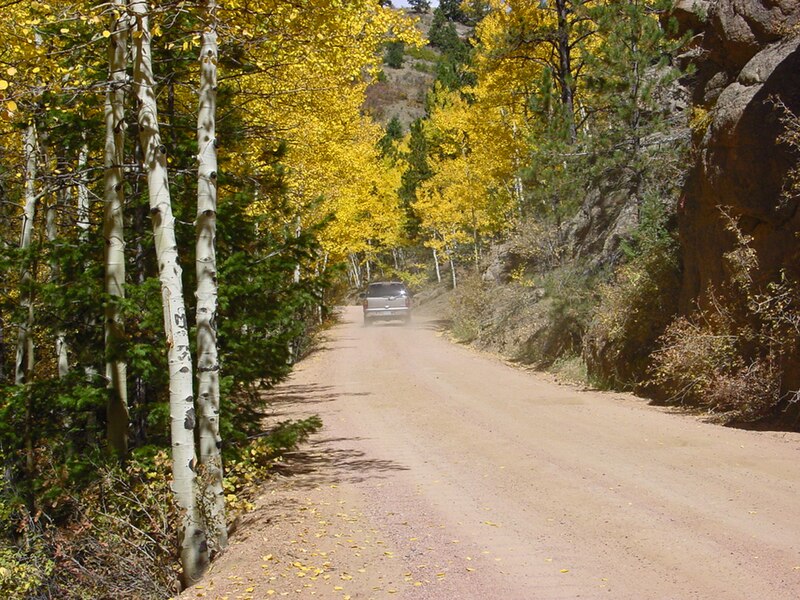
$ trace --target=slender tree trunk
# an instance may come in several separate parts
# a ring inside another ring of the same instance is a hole
[[[326,308],[325,292],[323,288],[321,295],[320,302],[318,306],[318,324],[322,324],[325,318]],[[318,276],[325,274],[327,267],[328,260],[329,256],[327,252],[323,256],[322,264],[317,273]]]
[[[34,322],[33,304],[29,288],[32,283],[32,274],[28,259],[25,257],[25,265],[22,270],[20,301],[25,316],[20,324],[17,339],[17,346],[15,366],[15,383],[22,384],[30,381],[34,365],[34,343],[32,333]],[[32,121],[27,127],[24,134],[23,149],[25,160],[24,185],[24,204],[20,242],[20,248],[26,250],[30,247],[33,235],[33,226],[37,202],[35,184],[37,173],[37,138],[35,125]]]
[[[5,331],[5,325],[3,316],[0,313],[0,382],[4,382],[6,375],[5,365],[6,355],[6,350],[4,333]]]
[[[357,259],[355,254],[350,254],[350,258],[351,262],[353,278],[355,286],[360,289],[362,284],[360,276],[360,270]]]
[[[220,407],[219,372],[217,341],[217,272],[215,242],[217,211],[217,144],[215,128],[218,50],[216,27],[216,0],[206,0],[207,20],[201,39],[199,101],[197,128],[198,156],[198,192],[196,226],[197,234],[196,249],[197,297],[196,317],[197,333],[198,420],[200,461],[205,466],[211,523],[214,533],[209,535],[217,549],[222,550],[227,546],[227,527],[223,486],[223,468],[220,450],[222,442],[219,429]]]
[[[46,234],[48,242],[53,246],[58,239],[58,213],[59,209],[63,209],[67,203],[67,189],[63,189],[58,192],[58,202],[52,202],[48,207],[46,213]],[[68,346],[65,333],[62,327],[58,327],[56,334],[55,347],[55,351],[57,367],[57,371],[59,378],[63,378],[69,373]],[[53,255],[50,262],[51,271],[50,276],[51,282],[58,284],[60,277],[60,269],[56,259]]]
[[[438,254],[436,249],[434,247],[433,252],[433,256],[435,264],[435,270],[437,279],[437,283],[441,283],[442,280],[441,275],[440,264]]]
[[[30,288],[33,282],[33,269],[30,257],[24,255],[20,286],[20,303],[23,321],[19,323],[15,365],[15,383],[20,386],[31,382],[34,368],[34,342],[33,338],[34,316],[33,300]],[[30,248],[33,236],[33,227],[36,209],[37,145],[36,127],[33,121],[26,128],[23,141],[23,151],[25,160],[24,183],[24,203],[20,242],[20,248],[26,250]],[[24,428],[23,434],[25,449],[25,461],[28,484],[33,481],[35,465],[33,451],[33,416],[34,410],[32,393],[26,392]],[[26,493],[28,507],[31,511],[35,510],[35,498],[30,485]]]
[[[558,77],[561,89],[562,108],[567,122],[567,133],[569,142],[574,143],[577,138],[574,112],[574,84],[571,63],[571,52],[569,36],[569,26],[568,19],[569,9],[567,5],[567,0],[555,0],[558,26],[557,35],[557,44],[559,59],[559,70]]]
[[[449,261],[451,272],[453,289],[455,290],[457,287],[457,283],[456,268],[454,258],[453,260],[452,255]]]
[[[294,337],[288,341],[287,349],[288,353],[288,364],[295,364],[299,353],[300,337]],[[298,260],[295,264],[293,274],[293,282],[296,286],[300,283],[302,274],[300,261]],[[295,221],[295,238],[299,238],[302,234],[302,218],[298,215]]]
[[[124,286],[126,276],[123,208],[124,210],[124,159],[125,125],[124,110],[129,19],[125,16],[116,20],[108,46],[109,80],[104,109],[105,125],[104,170],[104,219],[103,224],[105,271],[104,283],[105,291],[112,299],[106,303],[104,330],[106,358],[106,373],[109,391],[107,406],[107,435],[110,446],[119,457],[127,455],[128,445],[129,413],[127,391],[127,363],[119,354],[125,331],[118,305],[112,298],[125,298]],[[115,0],[120,13],[125,14],[123,0]]]
[[[79,153],[78,160],[77,210],[77,227],[80,231],[79,238],[82,242],[88,242],[89,231],[90,227],[90,214],[89,191],[86,181],[86,173],[88,158],[88,145],[84,142]]]
[[[168,354],[172,457],[173,490],[180,510],[179,537],[180,560],[183,570],[183,584],[189,586],[199,581],[208,564],[207,544],[197,501],[196,458],[194,444],[195,413],[193,392],[192,363],[178,252],[168,179],[166,148],[161,141],[155,90],[155,80],[152,68],[148,7],[146,0],[132,0],[130,7],[136,21],[136,30],[133,34],[136,50],[134,69],[134,87],[139,107],[138,120],[140,137],[147,177],[155,246],[161,284],[165,331]]]
[[[472,212],[473,244],[474,258],[475,270],[478,274],[480,270],[480,239],[477,221],[477,216],[476,212],[474,208],[472,208]]]

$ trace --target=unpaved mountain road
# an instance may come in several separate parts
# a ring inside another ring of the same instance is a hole
[[[437,333],[436,322],[420,317],[409,327],[387,323],[363,328],[358,307],[343,310],[343,322],[330,331],[324,348],[304,362],[289,381],[273,392],[275,416],[282,419],[320,413],[326,425],[289,463],[285,473],[267,483],[254,511],[245,517],[228,550],[216,563],[201,588],[188,589],[184,597],[229,598],[314,597],[318,598],[501,599],[799,599],[800,592],[800,435],[731,430],[648,406],[644,401],[620,395],[589,392],[557,385],[451,343]]]

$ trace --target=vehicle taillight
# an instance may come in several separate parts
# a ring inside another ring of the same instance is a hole
[[[405,296],[405,306],[408,308],[412,307],[411,306],[411,299],[409,296]]]
[[[368,301],[365,297],[362,304],[362,305],[364,309],[367,309],[368,307]]]

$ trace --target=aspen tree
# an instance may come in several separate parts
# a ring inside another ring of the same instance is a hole
[[[168,355],[173,487],[174,494],[181,513],[178,528],[180,560],[183,570],[183,583],[188,587],[200,579],[208,563],[207,545],[197,502],[196,454],[194,444],[195,410],[194,406],[191,353],[175,231],[175,221],[172,210],[167,167],[167,148],[161,142],[152,62],[148,7],[146,0],[134,0],[129,4],[136,25],[132,33],[135,50],[133,86],[138,103],[138,121],[144,168],[146,172],[157,261],[161,285],[165,332]]]
[[[220,413],[219,366],[217,343],[217,271],[215,242],[217,211],[217,175],[216,102],[218,52],[216,25],[216,0],[207,0],[206,7],[207,22],[201,36],[199,101],[197,127],[198,157],[198,184],[196,230],[197,307],[196,312],[197,336],[198,419],[200,460],[208,475],[209,513],[214,528],[213,539],[218,549],[223,549],[227,544],[227,532],[219,424]]]
[[[27,260],[21,278],[21,305],[24,315],[18,331],[15,367],[15,383],[19,385],[30,381],[34,364],[34,342],[32,332],[34,322],[33,303],[28,288],[32,281],[32,274]],[[37,137],[35,125],[32,121],[26,126],[23,143],[23,151],[25,164],[24,175],[24,201],[20,242],[20,248],[24,250],[30,247],[33,235],[33,227],[36,209],[37,199],[35,183],[37,175]]]
[[[58,211],[64,209],[68,200],[68,189],[62,189],[57,192],[58,200],[50,203],[46,210],[45,226],[47,239],[50,244],[57,244],[58,236]],[[56,332],[55,350],[58,378],[64,378],[69,371],[68,346],[63,328],[58,328]],[[52,282],[58,283],[60,276],[60,269],[55,256],[51,255],[51,273],[50,277]]]
[[[104,219],[103,223],[105,274],[104,286],[106,294],[113,298],[123,298],[125,294],[124,286],[126,274],[124,250],[125,246],[123,219],[124,193],[124,174],[123,170],[125,133],[124,108],[126,78],[128,33],[130,22],[125,12],[124,0],[116,0],[113,5],[116,12],[114,26],[108,42],[109,78],[104,107],[105,129],[104,166]],[[106,373],[109,391],[107,407],[107,432],[109,444],[119,456],[127,455],[129,418],[127,394],[127,366],[125,361],[117,356],[119,346],[125,334],[117,303],[112,299],[106,303],[104,331],[106,352]],[[88,213],[88,207],[79,209]]]

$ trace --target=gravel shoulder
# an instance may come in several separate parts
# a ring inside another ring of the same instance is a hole
[[[271,392],[276,420],[320,414],[325,427],[270,480],[202,584],[184,592],[182,598],[256,599],[276,597],[320,598],[509,599],[609,598],[614,599],[795,599],[800,597],[800,522],[794,517],[800,502],[800,435],[727,429],[653,407],[631,396],[585,391],[558,385],[447,341],[433,318],[418,317],[410,327],[387,323],[363,328],[358,307],[347,307],[322,348],[299,366],[290,380]]]

